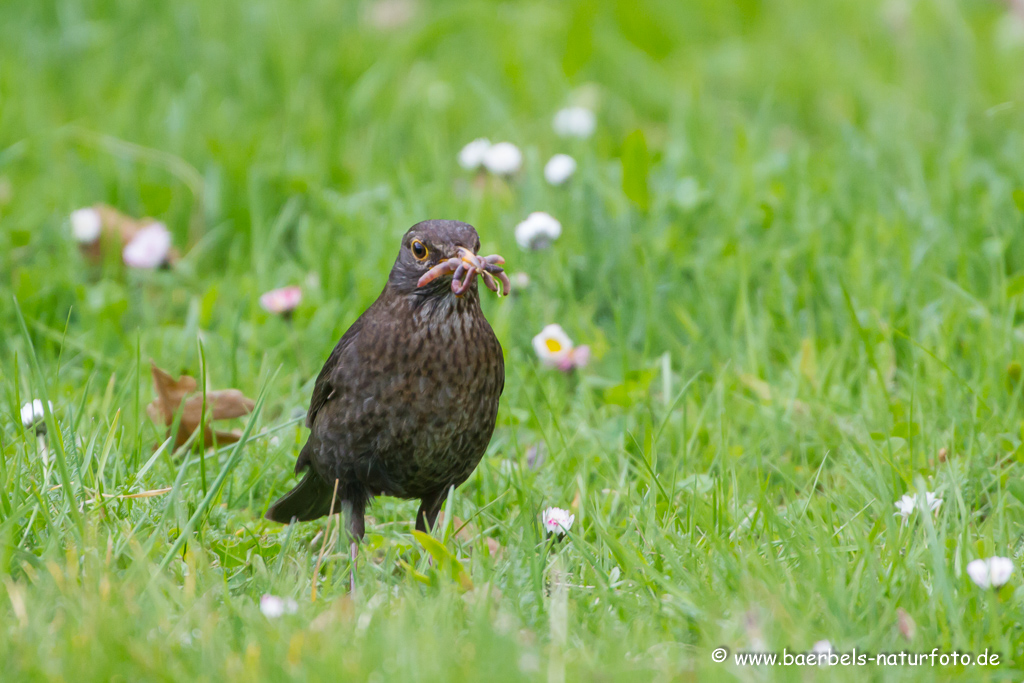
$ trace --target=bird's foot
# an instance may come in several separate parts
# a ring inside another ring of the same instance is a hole
[[[356,588],[356,574],[358,551],[358,544],[354,539],[350,544],[351,563],[350,574],[350,594],[355,594]]]

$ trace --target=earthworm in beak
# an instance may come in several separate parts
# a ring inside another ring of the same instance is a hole
[[[511,282],[501,266],[505,260],[499,255],[479,256],[465,247],[458,247],[458,255],[441,262],[430,269],[418,280],[417,287],[423,287],[441,276],[452,274],[451,290],[458,296],[463,295],[470,287],[476,276],[480,275],[485,285],[494,292],[507,296],[511,290]],[[495,278],[502,283],[502,291],[500,291]]]

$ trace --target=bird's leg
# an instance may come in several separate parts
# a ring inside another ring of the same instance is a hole
[[[433,519],[428,524],[426,518],[428,513],[426,506],[426,501],[423,501],[417,513],[416,520],[415,529],[425,533],[429,533],[429,527],[433,526]]]
[[[416,530],[426,533],[429,533],[433,528],[447,493],[446,488],[425,497],[421,500],[421,505],[417,513],[416,524]]]
[[[358,544],[354,539],[350,543],[351,564],[350,575],[350,594],[354,595],[356,590],[356,580],[355,576],[357,563],[358,551]]]
[[[347,517],[347,527],[350,537],[350,552],[351,558],[350,581],[350,592],[354,594],[356,586],[356,574],[358,551],[358,544],[365,532],[365,521],[364,517],[365,507],[365,502],[361,501],[356,502],[344,501],[343,508]]]
[[[442,505],[447,496],[447,487],[435,493],[428,495],[421,500],[421,505],[417,513],[416,524],[416,530],[429,534],[434,527]],[[429,566],[433,566],[433,557],[428,555],[427,560]]]

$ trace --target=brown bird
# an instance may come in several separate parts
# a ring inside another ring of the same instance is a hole
[[[269,508],[266,518],[282,523],[311,520],[343,510],[347,515],[353,561],[364,532],[364,509],[373,496],[384,495],[421,500],[415,527],[422,532],[432,527],[450,488],[462,484],[477,466],[491,438],[505,379],[502,349],[480,308],[477,274],[491,290],[498,292],[496,277],[508,294],[510,287],[501,256],[478,257],[479,238],[473,226],[456,221],[434,220],[418,223],[407,231],[383,292],[340,339],[316,380],[306,420],[310,435],[298,458],[295,471],[307,471],[301,482]]]

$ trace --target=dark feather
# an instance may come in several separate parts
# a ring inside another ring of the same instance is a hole
[[[330,513],[332,498],[334,493],[333,486],[329,486],[314,470],[308,470],[303,480],[288,493],[271,505],[265,516],[269,520],[286,524],[296,521],[308,521],[322,517]],[[339,508],[338,501],[335,501],[336,512]]]
[[[334,373],[340,364],[341,359],[358,335],[362,327],[362,315],[345,333],[335,347],[319,373],[314,388],[306,419],[306,427],[311,429],[319,411],[334,394],[334,387],[331,380]]]

